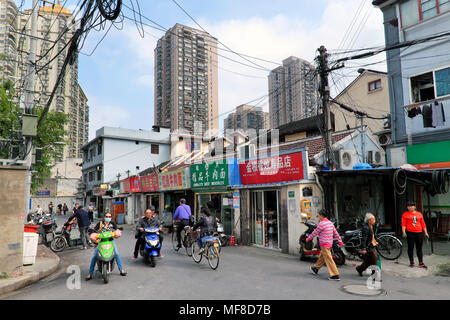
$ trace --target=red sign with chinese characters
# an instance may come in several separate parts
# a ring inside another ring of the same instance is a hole
[[[240,169],[241,183],[244,185],[261,184],[283,182],[304,179],[303,154],[302,152],[293,153],[259,159],[251,160],[239,164]]]
[[[150,174],[152,175],[142,176],[140,178],[140,188],[141,192],[149,192],[158,191],[159,189],[158,175],[156,174]]]
[[[130,191],[133,192],[140,192],[140,188],[139,177],[133,177],[128,179],[130,179]]]

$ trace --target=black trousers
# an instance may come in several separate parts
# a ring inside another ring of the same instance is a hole
[[[419,262],[419,264],[423,263],[423,254],[422,250],[423,242],[423,233],[421,232],[412,232],[406,231],[407,236],[408,250],[408,256],[411,264],[415,263],[414,262],[414,246],[416,247],[416,251]]]
[[[365,271],[368,267],[373,265],[377,265],[378,256],[375,248],[369,248],[363,258],[363,263],[359,266],[357,268],[358,271],[361,272]]]
[[[189,219],[183,219],[185,220],[180,220],[177,225],[177,229],[176,232],[178,245],[181,246],[181,232],[184,228],[184,227],[189,225]]]

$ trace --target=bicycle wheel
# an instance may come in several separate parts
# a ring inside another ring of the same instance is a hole
[[[218,247],[217,247],[213,244],[208,244],[206,249],[207,253],[208,263],[210,267],[214,270],[217,269],[217,268],[219,264],[219,256]]]
[[[191,247],[191,255],[193,259],[196,263],[199,263],[202,259],[203,255],[198,253],[200,249],[199,245],[198,244],[195,240]]]
[[[382,235],[378,237],[377,237],[376,241],[378,242],[378,246],[376,247],[376,251],[384,258],[388,260],[394,260],[398,258],[401,254],[402,252],[402,244],[400,240],[394,236],[390,235]]]
[[[177,251],[179,250],[178,245],[178,243],[176,237],[176,229],[174,229],[172,235],[172,245],[174,250]]]
[[[186,251],[187,255],[190,256],[192,255],[192,245],[193,241],[190,233],[189,232],[186,236],[184,240],[184,244]]]

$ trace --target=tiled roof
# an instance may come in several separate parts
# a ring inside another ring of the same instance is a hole
[[[311,160],[315,155],[319,153],[325,149],[325,139],[321,136],[317,137],[304,139],[292,142],[284,143],[279,146],[279,151],[284,151],[301,147],[308,147],[308,156]],[[354,132],[354,130],[350,130],[352,131],[347,131],[335,133],[332,136],[332,142],[333,144],[343,139]],[[258,155],[262,155],[266,154],[266,150],[258,150]]]

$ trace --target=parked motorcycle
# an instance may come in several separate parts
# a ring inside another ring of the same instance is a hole
[[[318,239],[314,239],[310,242],[306,242],[307,237],[316,229],[317,226],[318,225],[308,219],[302,223],[306,225],[308,229],[299,237],[299,241],[300,249],[299,247],[300,260],[304,261],[308,258],[317,258],[320,253],[320,248]],[[331,250],[332,255],[333,259],[337,265],[345,265],[345,255],[340,246],[337,240],[334,240]]]
[[[74,247],[82,244],[81,238],[71,239],[71,232],[74,228],[74,223],[73,221],[70,223],[65,223],[62,228],[61,232],[57,232],[56,235],[51,242],[50,245],[51,250],[55,252],[59,252],[63,251],[66,247]],[[96,245],[88,241],[88,245],[92,246]]]
[[[159,227],[152,227],[150,228],[144,228],[144,232],[145,246],[140,248],[140,254],[144,259],[145,262],[150,264],[152,268],[156,266],[156,259],[160,254],[161,244],[159,236]]]
[[[49,246],[51,242],[55,237],[55,233],[56,231],[57,225],[55,220],[50,213],[41,214],[37,212],[29,214],[28,223],[39,226],[37,232],[40,238],[42,238],[42,242],[47,246]]]
[[[220,221],[220,219],[216,218],[217,228],[216,232],[214,232],[213,236],[217,238],[219,240],[220,246],[220,247],[224,247],[228,245],[228,238],[226,234],[224,233],[224,229],[223,225]]]

